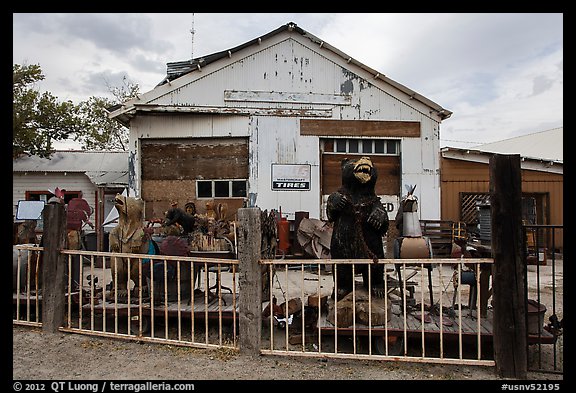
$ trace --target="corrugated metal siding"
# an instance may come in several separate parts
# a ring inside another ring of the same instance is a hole
[[[165,115],[145,115],[135,118],[131,125],[131,133],[139,138],[178,138],[201,137],[245,137],[249,135],[249,117],[237,115],[224,116],[201,114],[169,114]]]
[[[406,168],[399,183],[419,184],[418,190],[424,218],[438,219],[440,215],[438,159],[439,143],[438,137],[439,117],[420,101],[412,100],[404,93],[364,70],[346,62],[343,58],[323,49],[297,34],[276,35],[262,47],[252,46],[234,53],[230,59],[224,58],[205,67],[172,81],[172,88],[162,85],[159,90],[167,92],[149,102],[153,104],[191,107],[195,111],[202,110],[214,113],[214,116],[191,114],[172,120],[168,116],[137,116],[131,127],[132,146],[137,146],[136,138],[225,136],[240,135],[248,129],[250,145],[249,191],[258,195],[257,204],[263,208],[277,208],[281,205],[289,211],[294,209],[310,211],[310,217],[319,217],[320,205],[319,141],[317,136],[302,136],[298,134],[299,127],[298,118],[321,117],[330,119],[408,121],[420,122],[421,138],[401,138],[401,169]],[[310,163],[312,167],[312,191],[276,192],[270,189],[270,163]],[[333,95],[336,103],[329,103],[329,95]],[[346,94],[350,95],[349,103],[341,97]],[[246,114],[246,116],[228,115],[232,112]],[[311,98],[307,101],[300,98],[307,94]],[[400,185],[399,194],[404,193],[404,187]],[[290,101],[291,95],[299,99]],[[228,119],[218,124],[220,118]],[[270,98],[279,97],[277,102]],[[226,111],[226,115],[216,115]]]
[[[490,193],[489,166],[487,164],[442,158],[441,163],[441,220],[460,221],[460,193]],[[522,193],[544,193],[549,195],[548,220],[546,224],[563,225],[563,175],[534,171],[522,170]],[[563,238],[558,231],[557,244],[563,248]]]

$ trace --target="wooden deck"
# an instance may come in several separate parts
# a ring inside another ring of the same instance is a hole
[[[484,342],[491,342],[493,337],[492,310],[488,311],[487,317],[478,319],[476,310],[471,311],[463,307],[461,317],[459,310],[455,310],[452,316],[442,312],[442,319],[439,314],[424,311],[425,321],[420,320],[421,309],[407,311],[405,315],[396,305],[393,310],[388,322],[384,325],[372,325],[372,335],[381,336],[387,334],[391,336],[405,336],[411,338],[420,338],[424,335],[425,339],[436,339],[441,336],[448,340],[458,340],[461,336],[463,341],[468,341],[480,339]],[[333,324],[328,321],[325,313],[320,316],[319,327],[323,334],[355,335],[368,335],[370,330],[368,326],[358,323],[354,326],[336,328]],[[549,344],[554,343],[554,336],[546,330],[542,329],[541,335],[528,334],[528,342],[532,344],[536,343]],[[427,322],[426,316],[431,319]]]
[[[238,311],[238,293],[235,300],[232,294],[224,292],[220,301],[217,296],[212,295],[207,299],[203,294],[195,294],[193,306],[190,303],[189,298],[181,299],[180,303],[172,301],[166,303],[161,298],[152,302],[148,299],[139,304],[138,299],[132,299],[131,304],[118,302],[118,304],[108,299],[104,302],[99,298],[92,308],[97,316],[105,313],[112,316],[116,312],[120,315],[138,315],[141,308],[143,316],[156,316],[161,317],[167,314],[170,317],[192,318],[192,314],[195,319],[217,319],[221,317],[224,320],[234,319],[234,306],[236,311],[236,319]],[[82,305],[83,312],[91,312],[92,306],[88,303]]]

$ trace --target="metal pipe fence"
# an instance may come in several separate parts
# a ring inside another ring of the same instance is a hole
[[[463,259],[382,259],[377,262],[370,260],[343,260],[329,259],[317,260],[312,263],[308,260],[261,260],[261,264],[268,266],[269,296],[264,303],[263,324],[268,326],[263,331],[263,354],[404,361],[453,364],[494,365],[491,343],[492,323],[492,311],[488,308],[481,310],[481,300],[486,304],[480,280],[482,271],[490,270],[493,260],[489,258],[467,258]],[[339,287],[337,271],[351,265],[355,284],[348,295],[338,301],[333,301]],[[372,288],[372,268],[377,264],[384,265],[385,276],[383,292],[386,296],[378,297],[362,285],[367,278],[367,288]],[[468,296],[468,306],[462,304]],[[360,270],[367,272],[362,277]]]
[[[66,304],[66,322],[60,331],[140,341],[206,348],[226,348],[237,349],[237,299],[238,295],[237,274],[238,259],[228,259],[119,253],[72,250],[62,250],[67,262],[67,284],[62,297]],[[16,287],[13,295],[15,304],[13,324],[42,326],[41,316],[42,290],[38,284],[41,273],[42,248],[20,245],[15,247],[20,255],[24,250],[28,251],[27,264],[23,266],[22,257],[17,258]],[[21,274],[26,274],[26,281],[21,280]]]
[[[542,372],[563,373],[563,254],[558,251],[556,239],[563,237],[563,225],[534,225],[523,225],[525,243],[525,258],[526,264],[525,285],[528,293],[526,305],[527,312],[526,319],[528,338],[528,370]]]
[[[376,262],[372,260],[298,259],[259,260],[267,269],[268,295],[263,300],[261,354],[344,358],[493,366],[493,313],[488,300],[492,294],[487,285],[493,264],[492,258],[434,258],[430,259],[382,259]],[[66,305],[66,319],[61,331],[114,338],[194,347],[239,349],[239,290],[238,279],[239,259],[230,259],[63,250],[67,265],[66,287],[61,299]],[[535,371],[563,372],[562,254],[557,253],[553,239],[562,226],[525,226],[525,231],[534,231],[534,243],[528,243],[526,250],[528,299],[545,306],[544,314],[537,305],[538,321],[534,330],[532,321],[527,319],[529,368]],[[15,245],[13,265],[13,324],[40,327],[42,323],[42,259],[44,248],[33,245]],[[355,283],[347,298],[335,302],[332,296],[343,284],[338,282],[338,269],[350,268]],[[370,289],[374,278],[371,268],[378,264],[384,268],[382,298],[364,288],[364,279]],[[531,310],[528,306],[527,318],[533,318]],[[127,276],[121,280],[123,270]]]
[[[41,280],[41,273],[40,268],[41,254],[44,250],[43,247],[38,247],[34,245],[16,245],[13,249],[13,324],[32,326],[41,327],[41,295],[39,291]]]

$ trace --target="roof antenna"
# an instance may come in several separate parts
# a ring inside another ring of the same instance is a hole
[[[194,59],[194,36],[195,32],[194,25],[194,13],[192,13],[192,22],[190,31],[191,35],[191,59]]]

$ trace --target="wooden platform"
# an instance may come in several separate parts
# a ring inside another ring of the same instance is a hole
[[[447,313],[442,313],[442,320],[438,314],[424,311],[424,315],[430,317],[430,322],[422,322],[420,318],[421,310],[406,311],[406,315],[397,307],[390,318],[386,325],[376,325],[372,327],[372,335],[381,336],[388,334],[388,336],[401,336],[405,334],[409,338],[421,338],[423,334],[425,339],[437,339],[442,335],[443,339],[449,340],[453,339],[458,340],[461,336],[463,341],[477,340],[479,335],[482,342],[492,342],[493,336],[492,311],[489,310],[487,317],[478,319],[474,309],[471,316],[469,309],[463,309],[461,318],[458,310],[454,310],[455,316],[450,317]],[[369,335],[369,327],[358,322],[356,326],[342,327],[336,327],[326,319],[325,313],[320,316],[319,326],[322,333],[344,335]],[[554,343],[554,336],[543,328],[541,336],[529,334],[528,339],[529,344],[539,343],[548,344]]]
[[[84,312],[89,312],[93,309],[95,314],[100,315],[104,313],[112,315],[116,312],[120,315],[138,315],[141,307],[142,315],[149,316],[157,316],[162,317],[167,313],[169,317],[173,317],[192,318],[192,314],[195,319],[217,319],[221,317],[223,320],[234,319],[234,307],[236,312],[236,318],[238,311],[238,295],[237,293],[235,301],[232,294],[226,292],[222,294],[221,304],[218,297],[210,296],[207,301],[204,294],[195,294],[193,307],[190,303],[189,298],[181,299],[180,305],[174,301],[165,302],[160,299],[152,302],[148,299],[139,304],[137,299],[132,299],[130,304],[120,302],[116,303],[107,299],[105,303],[99,298],[93,307],[89,303],[81,305]]]

